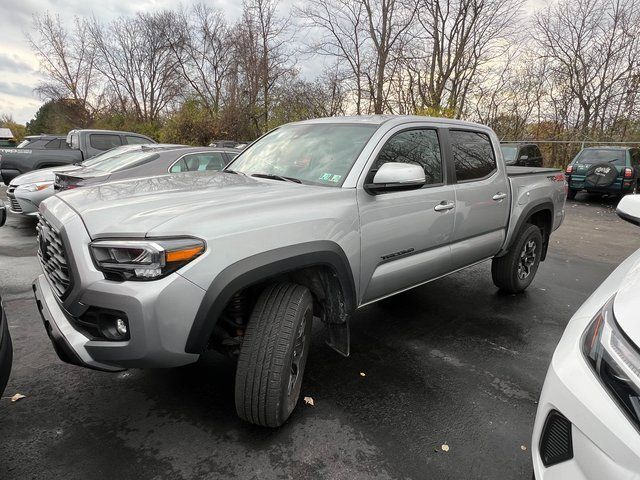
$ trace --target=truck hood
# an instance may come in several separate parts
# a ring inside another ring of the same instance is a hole
[[[621,283],[621,287],[617,293],[614,303],[614,315],[619,326],[635,345],[640,349],[640,258],[635,263],[629,270]]]
[[[195,231],[199,222],[206,222],[241,210],[245,211],[259,205],[285,203],[290,205],[298,199],[312,195],[320,202],[323,194],[335,193],[336,188],[304,185],[273,180],[258,179],[240,174],[213,172],[172,174],[107,183],[60,192],[57,196],[79,214],[92,238],[123,236],[145,236],[156,227],[179,217],[185,217],[186,226],[179,221],[183,228]]]
[[[37,170],[20,175],[11,180],[10,185],[13,186],[17,186],[31,183],[53,181],[57,172],[69,172],[80,169],[82,167],[75,165],[65,165],[63,166],[51,167]]]

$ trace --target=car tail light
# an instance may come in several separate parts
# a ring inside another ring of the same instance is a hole
[[[566,169],[565,173],[570,174],[572,173],[573,169],[573,165],[568,165],[566,168]]]
[[[627,168],[624,169],[624,178],[632,178],[633,176],[633,169],[627,167]]]

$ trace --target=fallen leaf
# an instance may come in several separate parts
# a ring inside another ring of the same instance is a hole
[[[16,402],[24,398],[26,398],[26,396],[19,393],[17,393],[11,397],[11,402]]]
[[[524,445],[521,445],[521,450],[526,451],[527,449],[528,448]]]
[[[312,397],[304,397],[304,402],[309,405],[314,406],[314,401]]]
[[[360,376],[362,377],[366,377],[366,374],[364,372],[360,372]]]
[[[443,444],[441,447],[442,451],[447,452],[449,451],[449,446],[447,444]]]

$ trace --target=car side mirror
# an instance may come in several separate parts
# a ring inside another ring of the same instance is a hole
[[[387,162],[382,165],[375,174],[372,183],[366,184],[364,187],[367,192],[373,195],[389,192],[407,190],[418,189],[426,184],[426,179],[424,170],[420,165],[396,162]]]
[[[529,156],[527,155],[522,155],[518,158],[522,161],[525,161],[529,159]]]
[[[622,198],[618,204],[616,211],[617,215],[621,218],[625,220],[638,226],[640,226],[640,195],[627,195]]]

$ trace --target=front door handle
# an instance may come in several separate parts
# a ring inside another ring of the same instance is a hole
[[[435,206],[434,210],[439,212],[442,211],[446,211],[455,208],[455,204],[456,203],[443,201]]]
[[[500,201],[506,198],[507,196],[507,194],[506,193],[498,192],[491,198],[495,201]]]

